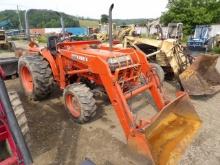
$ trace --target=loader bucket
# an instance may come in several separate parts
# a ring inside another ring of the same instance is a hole
[[[190,95],[211,95],[217,93],[220,89],[220,75],[215,66],[217,62],[218,56],[214,55],[203,55],[196,57],[196,58],[192,65],[187,68],[183,73],[181,73],[179,77],[182,85],[185,91]]]
[[[192,139],[197,132],[201,125],[201,121],[199,117],[194,109],[193,105],[190,103],[188,95],[184,93],[172,102],[165,106],[163,110],[158,114],[156,116],[153,120],[151,124],[143,131],[144,135],[143,138],[139,135],[129,139],[128,143],[131,143],[133,147],[135,146],[137,150],[138,150],[152,159],[153,163],[157,165],[165,165],[170,164],[174,165],[178,163],[178,161],[185,150],[187,145],[191,143]]]

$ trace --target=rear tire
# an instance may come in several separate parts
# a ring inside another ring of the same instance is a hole
[[[90,90],[85,84],[75,83],[68,86],[64,89],[64,93],[63,95],[66,109],[70,112],[73,118],[77,123],[82,123],[80,124],[87,122],[93,118],[96,114],[96,108],[97,110],[95,98],[94,100],[93,95],[93,94]]]
[[[16,48],[16,46],[14,42],[10,42],[8,43],[9,45],[9,49],[10,51],[15,52]]]
[[[11,92],[8,92],[9,97],[12,107],[13,110],[17,120],[19,126],[26,142],[27,146],[30,147],[31,143],[31,138],[30,134],[27,120],[24,109],[22,105],[21,101],[17,93],[18,92],[13,91],[9,91]]]
[[[151,66],[154,71],[155,71],[159,78],[161,84],[164,82],[165,74],[161,66],[155,63],[150,63]]]
[[[216,45],[215,39],[213,38],[211,38],[208,42],[207,52],[208,51],[212,51],[212,50]]]
[[[19,78],[26,95],[31,99],[36,100],[41,100],[46,98],[51,94],[53,87],[53,78],[51,69],[49,63],[40,55],[30,55],[26,56],[23,56],[19,58],[18,66]]]

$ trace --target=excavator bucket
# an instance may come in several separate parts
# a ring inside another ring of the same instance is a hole
[[[190,95],[209,95],[214,94],[219,91],[220,91],[220,75],[216,68],[216,64],[217,62],[218,56],[214,55],[203,55],[196,57],[196,58],[192,65],[187,68],[184,72],[179,75],[180,80],[182,85],[186,92]]]
[[[189,99],[188,95],[186,93],[182,93],[177,99],[165,106],[163,110],[158,113],[154,118],[151,123],[143,132],[144,136],[137,135],[135,138],[131,138],[127,141],[132,144],[131,145],[144,154],[151,158],[154,164],[158,165],[177,164],[180,158],[188,144],[192,141],[192,139],[197,132],[201,125],[201,121]]]

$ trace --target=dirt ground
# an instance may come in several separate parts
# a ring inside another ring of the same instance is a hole
[[[81,161],[87,158],[93,161],[98,165],[146,165],[152,163],[146,158],[129,149],[126,143],[122,130],[112,107],[108,102],[101,99],[97,100],[98,108],[98,114],[93,121],[86,124],[80,125],[73,122],[68,112],[64,109],[62,95],[62,91],[55,89],[51,97],[46,100],[39,102],[35,102],[27,100],[21,88],[19,79],[15,79],[11,80],[7,80],[6,83],[8,90],[16,90],[19,94],[26,112],[32,140],[31,152],[36,165],[62,164],[79,165]],[[187,149],[180,162],[181,165],[219,165],[220,163],[220,108],[220,93],[215,94],[217,95],[211,96],[196,97],[190,98],[203,123],[200,131],[193,141],[193,143]],[[145,100],[149,97],[145,95],[144,97],[138,97],[131,103],[134,108],[139,108],[154,111],[150,101]],[[164,87],[166,95],[172,98],[176,91],[176,87],[171,83],[165,82]],[[220,71],[220,63],[219,61],[218,66]]]
[[[40,102],[31,102],[27,100],[20,87],[18,79],[5,81],[9,90],[14,90],[18,91],[23,103],[25,109],[27,113],[28,123],[31,131],[32,143],[31,150],[35,164],[43,165],[52,164],[80,164],[80,162],[86,158],[93,160],[98,165],[119,165],[123,164],[138,165],[152,164],[148,160],[132,151],[127,146],[121,129],[116,117],[113,109],[109,103],[102,102],[98,104],[99,114],[94,120],[87,124],[79,125],[73,122],[70,115],[64,109],[62,98],[62,92],[58,90],[47,100]],[[187,150],[180,163],[182,165],[186,165],[190,164],[197,165],[220,165],[220,133],[219,129],[220,123],[219,119],[220,115],[220,93],[212,97],[193,98],[192,102],[201,118],[203,122],[202,128],[194,140],[192,144]],[[173,92],[175,91],[174,87],[166,82],[166,93]],[[134,101],[143,103],[143,98]]]

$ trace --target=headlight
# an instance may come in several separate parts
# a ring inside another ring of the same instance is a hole
[[[108,59],[107,61],[111,70],[112,71],[116,71],[114,70],[120,67],[123,67],[131,64],[132,62],[132,60],[130,56],[129,55],[125,55],[123,56],[113,57]]]

